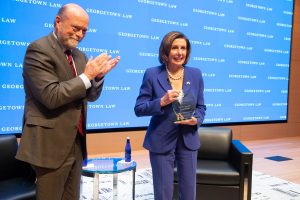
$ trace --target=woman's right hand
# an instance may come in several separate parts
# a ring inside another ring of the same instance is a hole
[[[178,90],[168,90],[165,95],[161,98],[160,103],[161,107],[163,107],[175,101],[175,99],[176,101],[180,93],[180,91]]]

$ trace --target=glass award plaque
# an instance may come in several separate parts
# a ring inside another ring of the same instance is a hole
[[[173,109],[176,116],[176,121],[181,121],[191,119],[195,112],[195,104],[192,98],[191,98],[184,96],[184,95],[183,91],[181,91],[179,96],[178,96],[177,100],[172,103]]]

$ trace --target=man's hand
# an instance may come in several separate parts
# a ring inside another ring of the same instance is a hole
[[[116,66],[120,59],[120,56],[116,56],[118,57],[112,59],[111,56],[106,54],[107,53],[102,53],[102,54],[98,56],[94,59],[91,56],[90,58],[86,65],[86,67],[84,71],[84,74],[91,80],[96,77],[98,78],[102,78],[103,77]]]

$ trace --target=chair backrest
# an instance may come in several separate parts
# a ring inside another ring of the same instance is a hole
[[[17,160],[15,157],[18,147],[18,143],[15,135],[0,135],[0,180],[4,180],[12,178],[24,176],[28,176],[29,173],[33,173],[30,171],[32,170],[30,165],[21,161]]]
[[[208,127],[201,127],[198,129],[198,133],[201,145],[199,150],[198,153],[198,159],[219,160],[227,160],[228,158],[232,140],[232,131],[230,128]]]

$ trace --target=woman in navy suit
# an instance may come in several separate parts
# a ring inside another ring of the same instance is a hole
[[[185,35],[179,32],[169,32],[162,40],[159,51],[159,60],[162,65],[155,67],[146,70],[134,110],[137,116],[152,116],[150,123],[148,127],[143,146],[148,149],[153,173],[153,180],[155,200],[171,200],[173,195],[174,162],[176,163],[178,175],[179,198],[186,200],[194,200],[196,197],[196,175],[197,151],[200,147],[200,143],[197,131],[198,127],[203,123],[206,108],[203,95],[204,85],[201,72],[199,69],[186,66],[190,56],[191,48],[190,42]],[[181,96],[191,100],[191,105],[195,107],[195,111],[192,118],[180,121],[176,121],[176,116],[172,106],[173,101],[178,101]]]

